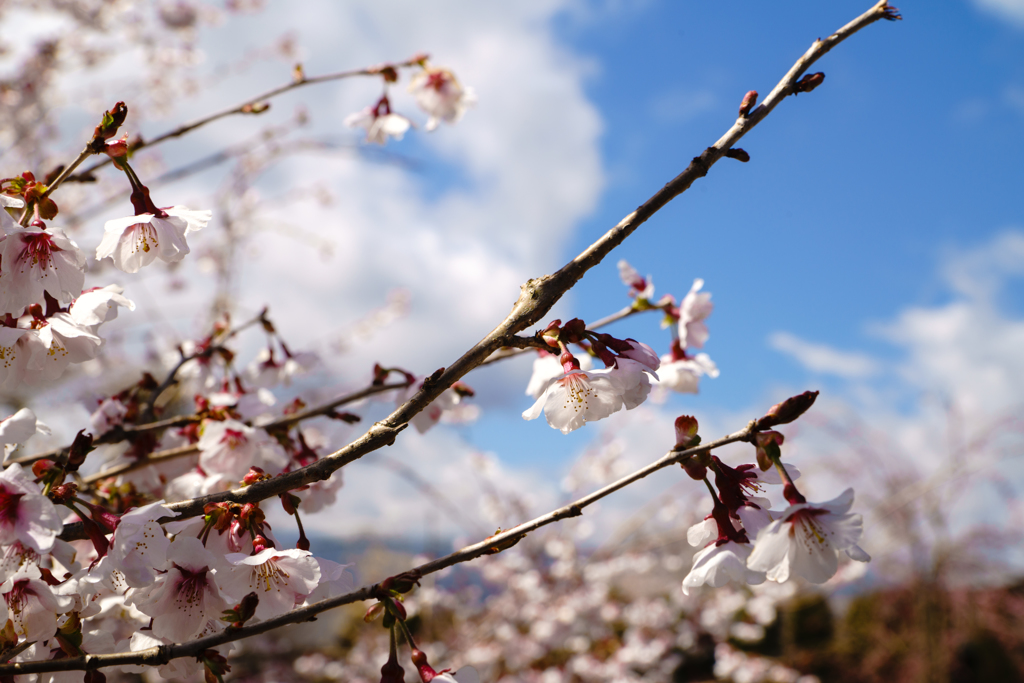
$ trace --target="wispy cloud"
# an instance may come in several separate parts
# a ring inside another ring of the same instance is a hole
[[[863,353],[841,351],[824,344],[819,344],[803,340],[788,332],[775,332],[769,338],[769,344],[773,349],[791,356],[807,369],[817,373],[837,375],[849,379],[862,378],[874,375],[879,369],[878,362]]]

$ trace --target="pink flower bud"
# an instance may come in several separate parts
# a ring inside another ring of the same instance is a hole
[[[739,116],[745,118],[756,103],[758,96],[757,91],[751,90],[746,93],[741,102],[739,109]]]
[[[700,438],[697,433],[699,425],[697,419],[691,416],[683,415],[675,419],[676,449],[680,450],[684,450],[700,443]]]

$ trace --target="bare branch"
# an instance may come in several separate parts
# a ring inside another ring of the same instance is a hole
[[[238,114],[259,114],[267,109],[259,107],[277,96],[301,87],[358,76],[382,76],[382,67],[405,68],[414,66],[424,60],[426,55],[418,55],[413,58],[403,62],[379,66],[344,71],[312,77],[302,77],[249,99],[239,104],[205,116],[188,123],[183,124],[148,141],[143,140],[133,147],[133,153],[139,150],[157,145],[167,140],[179,137],[208,124],[223,118]],[[112,162],[109,158],[94,164],[72,179],[80,181],[90,179],[94,172]]]

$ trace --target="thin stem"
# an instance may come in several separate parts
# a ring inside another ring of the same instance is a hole
[[[173,138],[180,137],[217,120],[237,114],[258,114],[265,110],[254,108],[277,96],[301,87],[358,76],[380,76],[381,72],[379,66],[359,69],[349,70],[313,77],[303,77],[248,99],[239,104],[199,118],[170,130],[147,141],[143,140],[132,149],[133,153],[145,148],[152,147]],[[88,178],[97,170],[112,162],[109,158],[87,167],[81,174],[83,178]],[[422,56],[390,65],[396,68],[405,68],[417,65]]]

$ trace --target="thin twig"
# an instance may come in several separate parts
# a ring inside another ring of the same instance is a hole
[[[358,76],[381,76],[381,67],[360,68],[312,77],[302,77],[287,84],[273,89],[255,97],[250,98],[238,105],[207,115],[157,136],[149,141],[143,140],[133,147],[133,153],[145,148],[152,147],[170,139],[179,137],[210,123],[226,117],[238,114],[258,114],[265,110],[254,110],[254,105],[259,105],[277,96],[301,87]],[[111,159],[105,159],[85,169],[75,180],[90,179],[94,172],[110,163]],[[403,62],[388,65],[397,68],[403,68],[415,66],[423,59],[424,55],[418,55],[414,58]]]
[[[112,666],[135,665],[161,665],[177,658],[195,656],[203,650],[263,633],[286,625],[307,621],[319,614],[342,605],[372,599],[379,594],[379,582],[342,596],[330,598],[253,625],[226,629],[214,635],[184,643],[161,646],[124,654],[95,655],[66,659],[7,664],[0,664],[0,676],[58,671],[91,670]],[[426,576],[451,566],[510,548],[531,532],[566,518],[581,516],[583,509],[619,490],[664,468],[679,463],[688,458],[734,442],[747,441],[756,430],[757,421],[752,419],[744,429],[711,442],[681,451],[671,450],[663,457],[623,478],[571,503],[448,555],[421,565],[411,570],[412,575]]]

